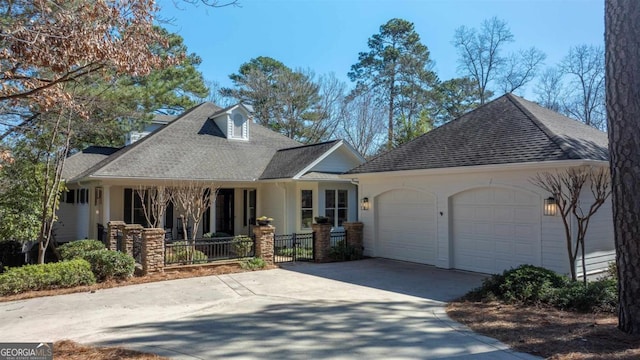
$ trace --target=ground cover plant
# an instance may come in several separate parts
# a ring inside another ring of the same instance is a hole
[[[627,335],[617,329],[616,306],[617,302],[616,279],[611,275],[584,284],[578,281],[571,281],[567,278],[542,268],[525,265],[487,278],[480,287],[448,305],[447,312],[452,319],[466,325],[474,331],[498,339],[516,350],[555,360],[601,360],[608,359],[627,360],[640,358],[640,336]],[[611,269],[609,274],[615,274],[615,268]]]

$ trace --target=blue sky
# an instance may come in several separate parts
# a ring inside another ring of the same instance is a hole
[[[169,31],[181,34],[190,52],[198,54],[203,61],[200,67],[205,79],[219,82],[223,86],[231,85],[228,75],[237,71],[241,64],[258,56],[272,57],[293,68],[309,68],[319,75],[334,72],[339,79],[348,81],[346,74],[357,60],[359,52],[367,50],[367,39],[379,31],[379,27],[393,17],[402,18],[414,23],[423,43],[429,48],[436,71],[442,81],[458,76],[456,50],[451,43],[454,31],[458,26],[478,27],[483,20],[495,16],[508,22],[515,39],[508,51],[535,46],[547,54],[546,65],[555,65],[565,56],[571,46],[582,44],[604,45],[604,0],[412,0],[278,0],[240,0],[240,7],[211,8],[178,3],[178,9],[173,0],[159,0],[161,18],[172,19],[171,24],[164,25]]]

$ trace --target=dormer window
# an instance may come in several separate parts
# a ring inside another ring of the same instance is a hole
[[[233,117],[233,132],[232,137],[237,139],[241,139],[244,138],[243,130],[244,126],[245,120],[242,114],[236,113]]]

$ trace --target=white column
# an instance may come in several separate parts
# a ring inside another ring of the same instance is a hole
[[[102,224],[106,227],[108,223],[111,219],[110,218],[110,185],[103,185],[102,194]]]

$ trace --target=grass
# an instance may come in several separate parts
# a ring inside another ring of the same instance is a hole
[[[564,311],[549,307],[509,305],[498,302],[484,302],[456,301],[449,304],[447,312],[452,319],[464,324],[476,332],[498,339],[515,350],[554,360],[628,360],[640,358],[640,336],[627,335],[617,329],[617,317],[611,314],[583,313]]]

